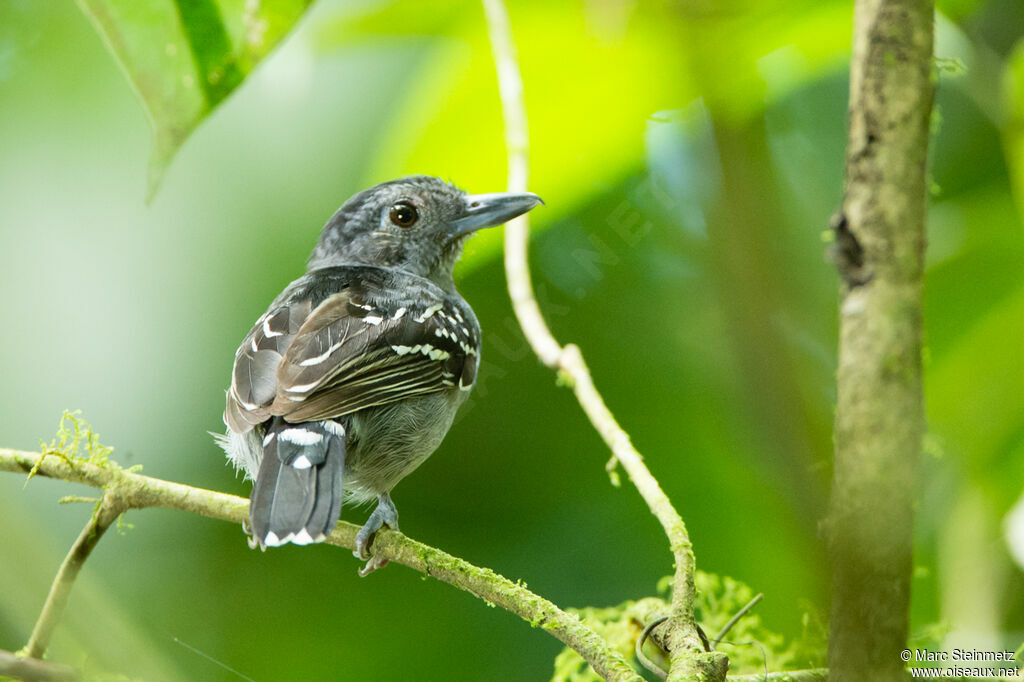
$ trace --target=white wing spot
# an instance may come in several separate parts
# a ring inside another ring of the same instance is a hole
[[[307,384],[299,385],[287,388],[286,391],[293,393],[302,393],[307,391],[313,388],[317,385],[317,382]]]
[[[405,355],[412,351],[412,347],[408,346],[400,345],[393,345],[392,348],[398,355]]]
[[[271,338],[283,335],[283,332],[278,332],[271,330],[269,322],[270,322],[269,318],[264,321],[262,326],[263,328],[264,334],[267,338]]]
[[[236,394],[234,397],[240,405],[244,408],[249,411],[253,411],[259,408],[260,406],[255,404],[246,402],[247,401],[241,400]]]
[[[315,541],[310,535],[307,529],[303,528],[300,532],[296,534],[292,540],[292,542],[298,545],[306,545],[310,544]]]
[[[265,447],[269,445],[273,440],[275,436],[275,432],[271,431],[266,436],[263,441],[263,446]]]
[[[300,366],[309,366],[320,363],[327,359],[331,354],[343,345],[344,340],[329,347],[327,351],[320,355],[312,358],[309,358],[300,362]]]
[[[450,358],[450,353],[442,349],[436,349],[429,352],[429,357],[434,360],[446,360]]]
[[[395,313],[393,317],[394,320],[398,320],[402,318],[407,311],[406,307],[400,307]]]
[[[443,307],[443,304],[436,304],[428,307],[424,311],[420,316],[414,318],[416,322],[422,323],[429,318]]]
[[[257,342],[255,337],[253,337],[251,341],[251,348],[254,353],[258,352]]]
[[[304,455],[300,455],[290,464],[293,468],[302,470],[309,469],[312,465],[311,461]]]
[[[375,325],[379,325],[383,318],[375,315],[371,316],[369,315],[361,318],[364,323]]]

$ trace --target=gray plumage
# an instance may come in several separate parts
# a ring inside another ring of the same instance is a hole
[[[357,553],[365,559],[373,533],[385,524],[397,529],[397,513],[390,499],[391,489],[438,448],[474,383],[479,360],[480,329],[473,311],[457,292],[451,275],[465,240],[478,228],[500,224],[533,208],[541,200],[532,194],[470,195],[436,178],[417,176],[384,183],[353,196],[326,224],[304,275],[290,284],[258,320],[237,350],[224,418],[228,434],[220,441],[232,462],[254,481],[249,523],[255,546],[322,541],[338,521],[343,495],[359,501],[378,499],[378,506],[357,537]],[[384,564],[370,561],[367,571]]]

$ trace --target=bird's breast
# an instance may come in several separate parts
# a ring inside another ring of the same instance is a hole
[[[398,482],[416,468],[437,449],[450,427],[457,409],[469,393],[457,388],[388,405],[370,408],[351,415],[346,463],[346,488],[353,489],[357,497],[361,497],[359,489],[368,497],[390,491]]]

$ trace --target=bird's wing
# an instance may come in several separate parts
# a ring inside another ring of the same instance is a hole
[[[270,407],[277,394],[277,370],[284,356],[312,310],[312,302],[307,296],[271,308],[258,320],[237,351],[233,368],[232,383],[228,394],[224,420],[230,429],[237,433],[244,433],[271,417]]]
[[[461,311],[438,298],[403,306],[376,304],[360,299],[352,289],[346,289],[327,298],[309,315],[290,343],[277,368],[275,397],[269,409],[271,414],[284,416],[290,422],[330,419],[359,410],[459,387],[467,391],[475,380],[478,341],[475,323],[466,322]],[[269,386],[258,396],[265,399]]]

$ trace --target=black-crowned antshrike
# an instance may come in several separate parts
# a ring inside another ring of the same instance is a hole
[[[468,194],[434,177],[414,176],[380,184],[350,198],[328,221],[310,258],[306,274],[289,284],[257,321],[237,350],[224,418],[228,429],[222,443],[231,461],[254,481],[248,520],[254,547],[321,542],[337,523],[344,494],[357,501],[377,500],[377,506],[357,535],[357,555],[368,560],[371,536],[384,525],[398,529],[398,515],[389,494],[395,485],[434,452],[446,434],[457,410],[473,387],[479,359],[481,332],[473,310],[454,288],[453,269],[467,238],[480,228],[498,225],[532,209],[541,199],[531,193]],[[384,564],[371,558],[364,573]]]

